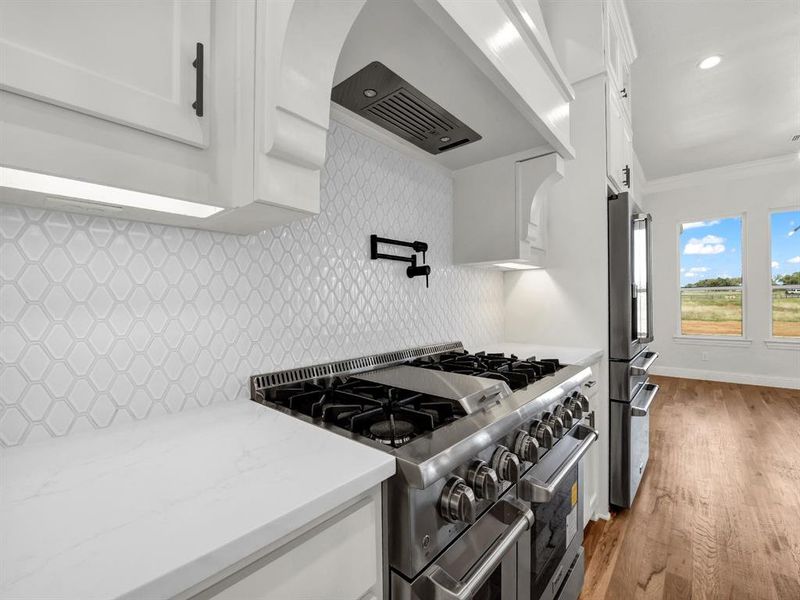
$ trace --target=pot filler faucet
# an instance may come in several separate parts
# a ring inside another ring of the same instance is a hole
[[[406,273],[409,278],[413,278],[424,275],[427,289],[429,286],[429,276],[431,272],[430,266],[426,264],[426,253],[428,249],[428,244],[424,242],[418,241],[409,242],[380,237],[374,234],[370,235],[371,260],[384,259],[411,263],[406,269]],[[383,253],[378,252],[378,243],[411,248],[416,252],[409,257]],[[417,265],[417,257],[416,253],[422,253],[422,265]]]

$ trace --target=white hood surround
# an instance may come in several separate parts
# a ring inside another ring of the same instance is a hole
[[[260,51],[271,84],[256,92],[268,97],[268,112],[261,138],[262,151],[257,158],[265,168],[256,170],[257,197],[268,198],[274,194],[299,193],[310,197],[309,209],[313,210],[313,199],[319,183],[319,173],[325,158],[325,135],[329,127],[331,107],[330,97],[338,60],[348,40],[348,35],[367,1],[361,0],[314,1],[268,1],[257,26],[269,28],[268,48]],[[574,94],[554,56],[538,3],[534,0],[485,0],[467,3],[459,0],[413,0],[416,4],[461,51],[500,92],[551,148],[567,159],[574,157],[569,128],[569,106]],[[401,52],[413,57],[419,73],[403,72],[403,76],[416,86],[419,80],[430,80],[431,63],[437,60],[436,56],[416,56],[414,45],[408,45]],[[453,95],[470,96],[469,82],[447,82]],[[359,68],[375,60],[374,54],[357,57]],[[448,101],[433,95],[448,110]],[[369,0],[379,5],[385,0]],[[514,147],[504,154],[520,150]]]

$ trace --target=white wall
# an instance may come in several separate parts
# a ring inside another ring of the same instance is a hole
[[[549,199],[547,268],[543,270],[505,273],[506,340],[532,343],[600,348],[607,351],[601,365],[599,405],[593,406],[600,435],[599,442],[588,458],[587,473],[596,474],[601,482],[608,482],[608,399],[607,382],[608,314],[607,269],[607,203],[605,137],[605,75],[599,75],[574,85],[576,99],[571,106],[572,141],[576,151],[576,159],[565,162],[565,178],[553,186]],[[594,507],[597,516],[606,514],[608,505],[607,485],[597,485],[599,492]]]
[[[778,208],[800,208],[800,159],[790,158],[730,167],[647,183],[644,204],[653,217],[654,348],[662,354],[654,370],[656,374],[775,386],[800,387],[800,345],[779,349],[766,347],[771,335],[770,284],[769,211]],[[744,296],[746,330],[743,338],[750,341],[736,346],[696,342],[688,343],[679,336],[679,301],[678,282],[679,260],[677,237],[677,224],[739,214],[745,215],[744,264],[745,291]]]
[[[0,211],[0,446],[9,446],[215,402],[248,397],[248,377],[253,374],[438,342],[462,340],[471,349],[501,338],[503,325],[503,274],[452,266],[452,180],[439,169],[409,158],[339,124],[332,124],[323,174],[320,215],[247,237],[5,206]],[[369,260],[369,235],[374,233],[391,238],[429,242],[427,258],[432,268],[429,290],[422,279],[408,280],[401,262]]]

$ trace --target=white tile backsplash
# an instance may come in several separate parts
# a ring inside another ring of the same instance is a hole
[[[322,176],[322,214],[254,236],[239,236],[5,206],[0,209],[0,370],[0,444],[7,446],[229,399],[247,397],[247,380],[251,374],[443,341],[461,340],[473,347],[501,338],[503,330],[502,274],[452,266],[452,181],[445,175],[334,122],[328,139],[328,158]],[[430,290],[421,278],[408,280],[403,263],[369,260],[369,234],[429,242]]]

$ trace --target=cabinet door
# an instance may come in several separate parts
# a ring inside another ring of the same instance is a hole
[[[623,188],[623,169],[624,165],[622,156],[624,131],[623,120],[620,104],[613,82],[609,80],[606,100],[607,104],[606,134],[607,152],[607,176],[620,192]]]
[[[378,596],[382,582],[378,574],[382,567],[379,518],[380,494],[376,493],[370,502],[348,509],[263,559],[260,564],[246,569],[249,573],[232,585],[213,595],[213,600],[326,600],[330,599],[357,600]]]
[[[211,0],[62,0],[55,2],[20,0],[1,0],[0,5],[0,88],[77,111],[200,147],[208,146],[208,119],[198,116],[192,105],[196,100],[196,86],[199,69],[194,68],[197,42],[203,43],[204,71],[209,72],[211,9]]]

